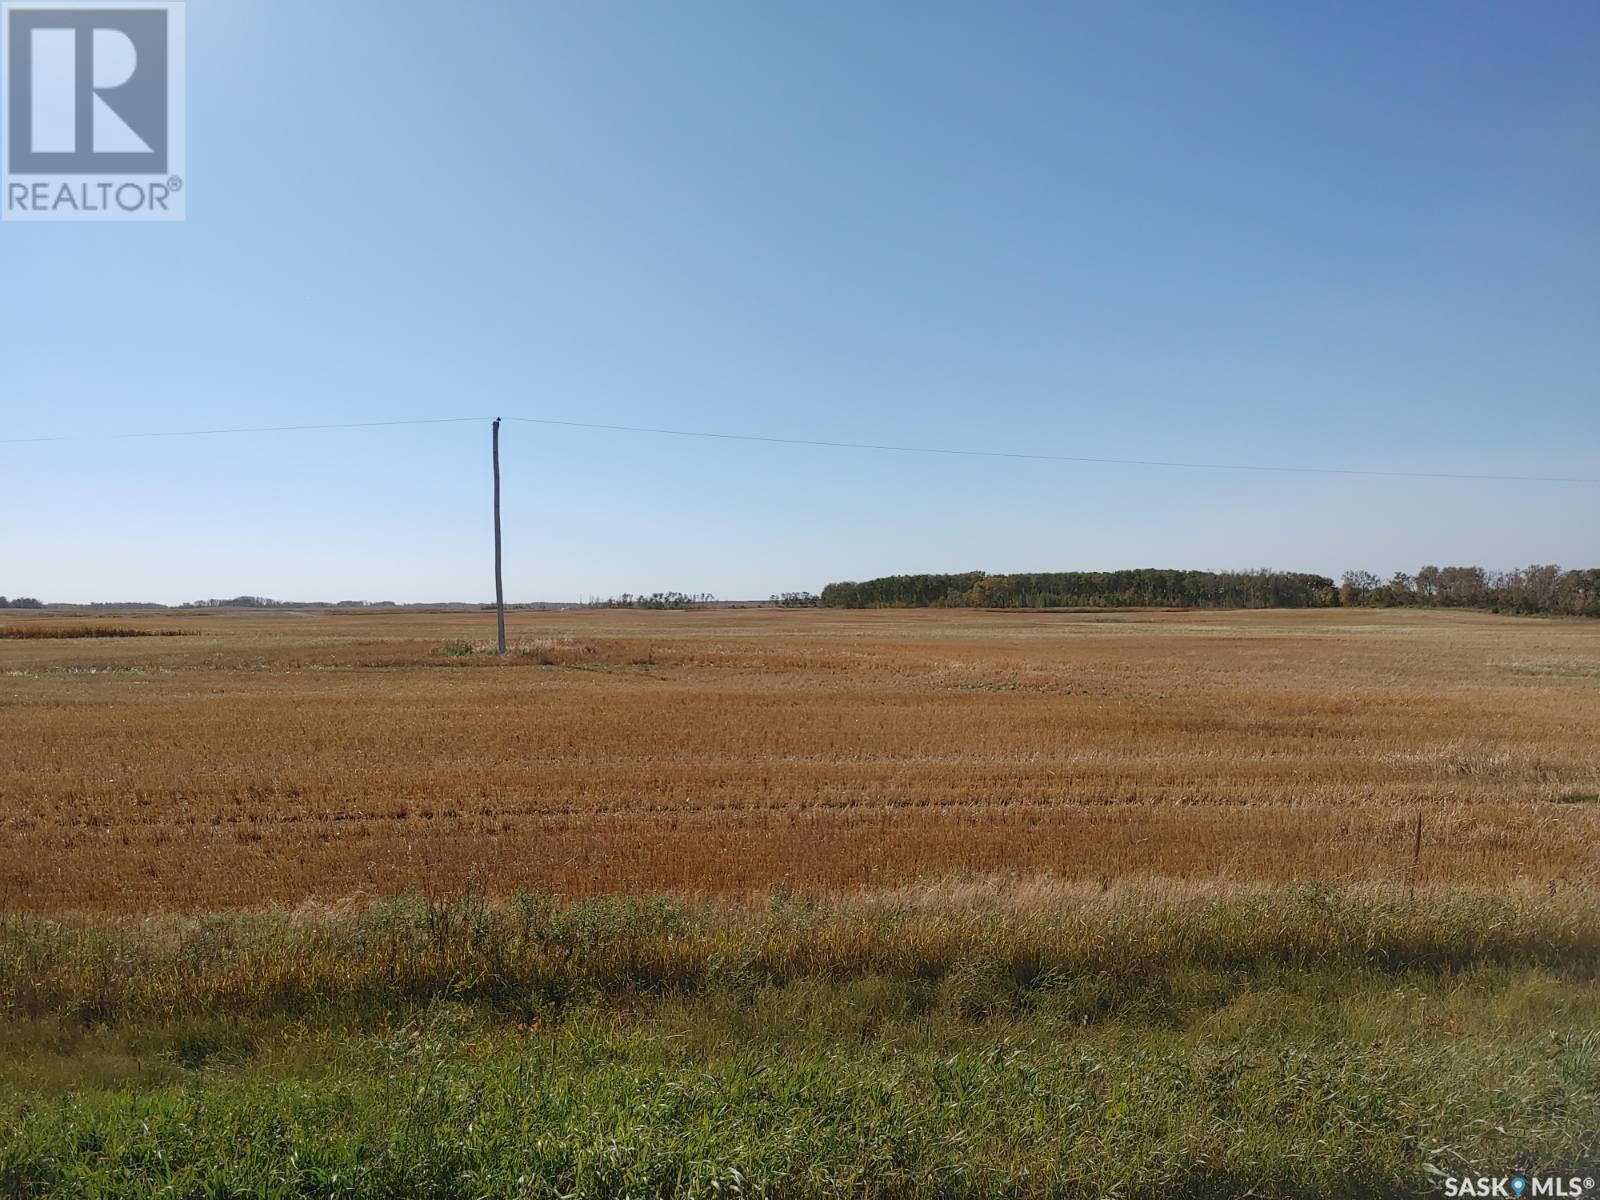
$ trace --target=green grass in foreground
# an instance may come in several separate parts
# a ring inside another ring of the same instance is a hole
[[[1600,907],[1584,893],[1495,897],[1461,890],[1405,898],[1366,890],[1231,891],[963,884],[828,900],[779,895],[763,906],[663,900],[389,902],[363,908],[114,922],[11,917],[0,928],[0,1196],[1238,1196],[1439,1195],[1439,1175],[1593,1167],[1600,1128]]]

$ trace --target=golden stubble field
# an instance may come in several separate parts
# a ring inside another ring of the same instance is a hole
[[[411,891],[749,891],[773,886],[850,887],[962,872],[1042,873],[1106,883],[1128,875],[1198,879],[1595,884],[1600,851],[1600,623],[1438,612],[1058,613],[722,610],[646,613],[603,611],[510,614],[510,658],[448,652],[492,637],[492,613],[214,612],[96,619],[193,636],[90,640],[0,640],[0,907],[40,910],[193,910]],[[15,613],[0,625],[83,624],[84,618]],[[1417,814],[1424,840],[1413,863]]]

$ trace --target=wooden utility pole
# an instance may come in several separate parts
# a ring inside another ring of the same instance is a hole
[[[500,418],[495,418],[492,429],[495,577],[497,624],[497,653],[503,656],[507,651],[505,627],[505,614],[502,569],[502,549],[500,487],[499,442]]]

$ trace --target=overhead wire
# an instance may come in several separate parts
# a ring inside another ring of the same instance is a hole
[[[1129,458],[790,437],[522,416],[505,416],[504,421],[540,426],[720,441],[887,453],[1089,465],[1213,471],[1406,479],[1589,485],[1600,485],[1600,478],[1521,474],[1414,470]],[[0,438],[0,445],[222,436],[346,430],[475,423],[487,423],[492,417],[406,418],[357,422],[317,423],[120,432],[84,432],[44,436]]]

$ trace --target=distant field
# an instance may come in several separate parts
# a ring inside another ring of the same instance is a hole
[[[888,885],[918,877],[1001,871],[1108,882],[1126,876],[1253,881],[1595,882],[1600,835],[1600,622],[1433,612],[1040,613],[718,611],[511,613],[509,660],[478,654],[493,631],[489,614],[218,612],[117,617],[107,625],[187,637],[0,642],[0,906],[29,910],[193,910],[416,891],[539,889],[573,895],[658,889],[712,893]],[[43,631],[83,620],[30,613],[7,617],[12,628]]]

